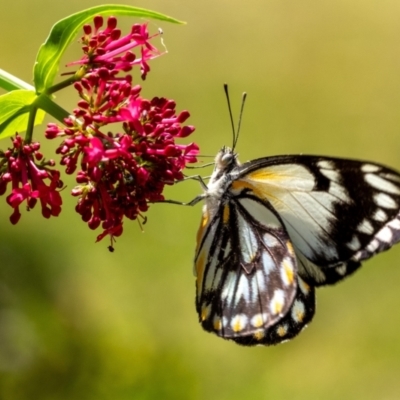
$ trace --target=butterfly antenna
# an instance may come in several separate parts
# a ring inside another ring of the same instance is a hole
[[[232,151],[235,147],[235,145],[237,141],[237,137],[234,125],[232,110],[230,100],[228,88],[228,86],[225,82],[224,87],[224,89],[227,101],[229,114],[230,118],[231,125],[232,129],[233,137],[233,146]]]
[[[242,100],[240,112],[239,117],[238,126],[236,132],[235,141],[234,139],[233,149],[235,149],[239,136],[241,125],[243,113],[245,102],[247,97],[247,93],[245,91],[242,95]]]
[[[228,86],[227,84],[224,84],[224,89],[228,105],[228,107],[230,118],[232,128],[233,136],[233,144],[232,149],[233,151],[236,147],[236,146],[239,136],[241,125],[244,107],[247,96],[247,94],[245,91],[242,95],[242,100],[240,112],[239,117],[238,126],[236,130],[235,130],[232,111],[229,95]]]

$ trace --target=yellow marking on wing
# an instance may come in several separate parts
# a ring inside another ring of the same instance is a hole
[[[249,189],[256,197],[262,200],[268,199],[273,205],[276,209],[284,207],[281,199],[272,193],[274,189],[275,193],[279,188],[278,184],[272,187],[268,186],[267,182],[260,182],[258,183],[255,181],[251,183],[245,180],[237,180],[232,183],[232,189],[235,190]]]
[[[229,220],[230,210],[229,206],[228,204],[224,206],[223,213],[223,223],[226,224],[227,224]]]
[[[260,169],[248,174],[248,178],[252,180],[259,181],[264,181],[269,180],[267,181],[277,180],[281,180],[283,175],[263,169]]]
[[[242,330],[244,328],[243,323],[243,322],[242,318],[237,317],[232,326],[232,328],[234,332],[238,332]]]
[[[216,317],[215,319],[214,317],[213,325],[214,329],[218,331],[222,329],[222,322],[220,318]]]
[[[202,252],[198,258],[195,266],[196,270],[197,284],[197,290],[199,294],[202,286],[204,275],[205,265],[206,265],[204,252]]]
[[[282,264],[284,270],[285,276],[286,274],[287,280],[289,285],[293,284],[294,278],[294,273],[292,265],[285,259]]]
[[[274,314],[277,314],[281,312],[283,308],[283,303],[277,300],[275,300],[273,305],[272,308]]]
[[[277,331],[277,334],[281,337],[285,336],[287,333],[287,327],[282,325],[278,327],[276,333]]]
[[[203,304],[201,311],[201,316],[200,314],[201,320],[202,321],[203,321],[207,319],[209,317],[211,309],[211,305],[205,306]]]
[[[286,246],[290,255],[293,256],[294,256],[294,250],[292,245],[291,242],[287,241],[286,244]]]
[[[255,339],[259,341],[263,339],[265,336],[265,331],[261,329],[262,330],[257,330],[253,335]]]
[[[203,211],[203,213],[199,228],[198,229],[196,239],[196,254],[198,250],[198,249],[200,245],[201,238],[203,237],[205,228],[206,227],[209,220],[209,214],[207,209],[205,208]]]
[[[303,166],[296,164],[282,164],[258,169],[248,174],[245,179],[247,179],[271,185],[276,186],[284,186],[288,185],[296,187],[298,183],[302,183],[302,185],[308,181],[307,187],[312,188],[314,183],[314,176],[308,169]]]
[[[302,322],[304,318],[305,314],[304,310],[299,309],[295,310],[295,311],[297,319],[297,322]]]
[[[243,180],[237,180],[232,182],[232,187],[234,190],[249,189],[258,197],[262,199],[266,197],[264,193],[263,192],[262,188],[260,185],[253,184]],[[259,186],[260,186],[260,187],[256,187]]]
[[[257,315],[253,318],[252,323],[254,327],[258,328],[262,326],[263,326],[264,322],[261,314]]]
[[[302,291],[303,289],[303,293],[308,294],[310,290],[310,286],[304,281],[305,280],[299,279],[299,286],[300,284]]]

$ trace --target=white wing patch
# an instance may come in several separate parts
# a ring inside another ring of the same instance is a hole
[[[360,241],[357,235],[353,235],[353,236],[350,242],[346,243],[347,247],[353,251],[356,251],[360,249],[361,245]]]
[[[375,230],[372,224],[369,220],[365,218],[356,228],[358,232],[363,233],[368,235],[372,235],[373,234]]]
[[[276,265],[271,255],[268,251],[263,251],[261,257],[261,258],[263,265],[263,275],[267,276],[276,269]],[[262,283],[262,279],[260,275],[258,278],[260,283],[261,281]]]
[[[249,224],[245,221],[243,216],[239,212],[238,217],[238,233],[239,237],[240,251],[242,255],[243,261],[246,263],[252,263],[255,259],[258,249],[258,242],[254,232]]]
[[[377,206],[387,209],[394,209],[398,208],[398,203],[390,196],[389,195],[382,192],[380,192],[375,194],[373,198]]]
[[[285,295],[283,291],[279,289],[276,289],[274,293],[271,301],[269,306],[270,310],[273,315],[281,313],[284,307],[285,301]]]
[[[250,301],[251,294],[250,287],[250,283],[249,281],[244,274],[242,274],[237,285],[235,296],[235,306],[237,306],[238,305],[240,300],[243,299],[245,303],[249,303]]]
[[[253,199],[246,197],[240,198],[238,200],[239,203],[254,220],[260,223],[269,228],[276,229],[281,227],[281,223],[277,217],[263,204]],[[273,240],[271,234],[269,240]]]
[[[361,166],[361,171],[367,173],[371,173],[378,172],[380,169],[380,167],[376,165],[372,164],[364,163]]]
[[[229,304],[233,303],[233,300],[235,292],[235,288],[237,280],[238,279],[236,274],[234,271],[230,271],[226,276],[224,284],[223,289],[220,295],[221,300],[225,300],[227,304]]]
[[[388,215],[381,209],[377,209],[372,216],[372,219],[379,222],[383,222],[387,221],[388,217]]]
[[[399,195],[400,193],[400,188],[396,185],[385,179],[377,175],[370,173],[366,173],[365,178],[366,182],[373,187],[378,190],[383,190],[386,192],[393,194]]]

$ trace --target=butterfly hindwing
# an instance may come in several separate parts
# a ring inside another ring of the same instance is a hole
[[[196,306],[202,326],[207,330],[225,338],[235,338],[253,336],[259,331],[275,324],[289,311],[296,295],[296,280],[297,268],[295,255],[287,233],[277,216],[267,207],[255,199],[243,197],[239,199],[232,199],[222,205],[216,217],[200,227],[199,241],[195,261],[197,276],[197,289]],[[207,219],[207,211],[205,207],[203,218]],[[258,219],[253,219],[256,214]]]
[[[315,289],[299,277],[297,277],[297,289],[295,298],[289,310],[283,318],[273,325],[266,329],[261,328],[254,333],[254,334],[243,337],[232,338],[236,343],[247,346],[262,345],[275,345],[291,339],[300,333],[311,321],[315,312]]]

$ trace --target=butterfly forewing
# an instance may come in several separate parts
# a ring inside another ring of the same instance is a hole
[[[338,282],[352,274],[361,266],[361,261],[349,260],[333,267],[322,268],[316,265],[306,258],[299,250],[296,251],[298,267],[298,274],[310,284],[314,286],[332,285]]]
[[[297,269],[295,255],[286,231],[275,214],[264,205],[251,198],[232,199],[222,205],[217,215],[201,232],[195,261],[197,276],[197,291],[196,304],[200,320],[204,328],[226,338],[252,336],[261,329],[265,329],[279,321],[289,311],[296,293],[296,278]],[[253,215],[259,215],[259,220],[255,220]]]
[[[400,241],[400,215],[397,215],[396,218],[392,219],[385,223],[383,227],[376,233],[368,244],[368,245],[360,249],[352,258],[353,260],[358,261],[362,261],[367,259],[380,252],[384,251],[388,249],[394,244]]]
[[[337,266],[354,257],[356,261],[364,259],[389,247],[399,240],[398,216],[400,204],[400,175],[394,171],[380,165],[352,160],[306,156],[281,156],[261,159],[244,164],[237,170],[237,177],[232,183],[232,190],[236,193],[253,193],[258,197],[269,201],[282,219],[292,241],[295,246],[306,258],[319,267]],[[391,236],[384,228],[394,220]],[[362,252],[370,244],[371,251]]]

